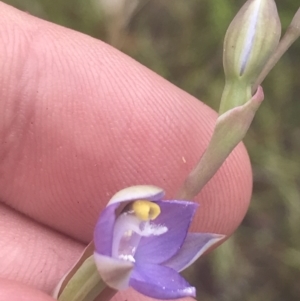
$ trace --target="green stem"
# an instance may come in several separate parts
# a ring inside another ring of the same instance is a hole
[[[227,81],[224,88],[220,104],[219,112],[219,116],[220,115],[233,108],[244,104],[251,98],[251,88],[250,86],[245,84],[243,81],[236,80],[234,81]]]
[[[110,300],[112,296],[116,293],[116,291],[106,286],[100,277],[95,264],[93,256],[89,256],[84,262],[76,272],[59,296],[57,301],[98,301],[102,300],[103,301]]]
[[[206,150],[201,158],[184,182],[176,196],[179,199],[193,199],[201,190],[204,186],[214,175],[234,148],[242,141],[255,115],[255,113],[259,107],[263,99],[263,92],[261,87],[252,98],[244,104],[233,108],[227,111],[218,117],[212,137]]]

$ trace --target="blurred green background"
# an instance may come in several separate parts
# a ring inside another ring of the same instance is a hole
[[[198,288],[198,300],[205,301],[263,301],[300,301],[300,295],[300,100],[300,39],[281,60],[265,81],[264,86],[266,98],[255,119],[245,140],[252,161],[254,173],[254,192],[250,209],[241,226],[232,238],[210,255],[202,259],[188,271],[188,280]],[[126,6],[121,11],[104,9],[99,0],[5,0],[5,2],[47,20],[82,32],[110,43],[167,79],[217,110],[224,83],[222,67],[222,44],[226,29],[234,16],[245,0],[139,0],[125,0]],[[288,25],[299,5],[299,0],[276,1],[284,30]],[[105,0],[110,4],[116,0]]]

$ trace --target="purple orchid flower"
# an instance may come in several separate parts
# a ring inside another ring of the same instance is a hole
[[[192,202],[178,200],[162,201],[165,192],[158,187],[150,186],[134,186],[122,190],[113,196],[105,209],[101,214],[96,225],[94,235],[95,252],[94,257],[97,268],[102,279],[107,285],[117,290],[121,290],[130,286],[139,292],[147,296],[158,299],[174,299],[189,296],[195,297],[196,290],[180,276],[179,272],[183,270],[190,265],[214,244],[224,238],[224,235],[208,233],[187,233],[198,204]]]

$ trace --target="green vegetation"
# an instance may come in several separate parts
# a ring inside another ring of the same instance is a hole
[[[198,287],[200,301],[237,301],[241,300],[258,301],[298,301],[300,297],[300,120],[300,41],[298,41],[281,60],[263,84],[266,97],[245,140],[252,161],[254,173],[254,190],[252,203],[244,222],[232,238],[212,254],[201,260],[190,270],[189,281]],[[96,10],[91,1],[73,0],[6,0],[7,3],[45,19],[88,34],[105,41],[113,41],[121,50],[164,77],[217,110],[224,83],[222,67],[222,44],[226,29],[233,17],[244,2],[243,0],[152,0],[147,2],[132,16],[126,31],[118,31],[119,36],[115,37],[115,33],[100,10]],[[299,0],[276,1],[284,31],[299,6]]]

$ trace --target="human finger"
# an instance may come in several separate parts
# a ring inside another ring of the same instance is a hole
[[[163,187],[170,199],[206,147],[216,119],[216,113],[197,100],[123,54],[103,43],[84,35],[38,19],[1,3],[1,42],[0,51],[4,63],[1,74],[1,112],[5,112],[1,130],[1,138],[3,142],[1,166],[0,194],[2,201],[33,219],[84,242],[91,240],[94,225],[99,213],[113,193],[122,188],[137,184],[151,184]],[[193,227],[199,230],[229,234],[237,227],[247,210],[251,193],[251,174],[249,161],[244,147],[239,145],[212,180],[207,185],[197,199],[202,204]]]
[[[55,300],[48,295],[40,291],[28,286],[18,282],[1,278],[0,279],[0,300],[19,301],[53,301]]]

